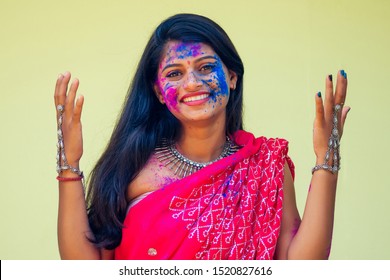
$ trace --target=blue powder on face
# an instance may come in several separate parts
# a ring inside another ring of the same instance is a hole
[[[212,74],[213,77],[206,80],[201,80],[203,84],[207,86],[210,90],[210,102],[216,103],[219,101],[220,104],[222,104],[222,97],[229,95],[229,91],[228,84],[226,81],[226,77],[223,66],[223,62],[221,60],[218,55],[214,55],[215,61],[216,59],[215,67]],[[174,48],[174,54],[176,55],[171,56],[169,51],[168,54],[169,58],[167,59],[167,63],[176,57],[176,58],[181,59],[185,59],[189,57],[195,57],[204,53],[201,50],[201,44],[197,43],[196,44],[190,43],[178,43]],[[168,84],[164,87],[164,91],[172,85]],[[210,84],[215,83],[215,85],[211,89]]]
[[[191,56],[194,57],[195,57],[201,54],[200,50],[202,45],[198,44],[181,43],[176,46],[176,48],[177,58],[182,59],[184,59]]]
[[[167,83],[164,87],[164,89],[163,87],[164,92],[169,88],[173,86],[169,83]]]
[[[226,95],[226,97],[229,93],[228,85],[226,82],[226,76],[224,71],[222,62],[219,57],[216,55],[214,56],[217,62],[215,67],[214,70],[215,74],[214,78],[217,82],[216,81],[217,89],[213,90],[212,88],[210,97],[214,102],[218,102],[217,101],[218,96],[220,101],[221,99],[221,95]],[[208,82],[209,83],[213,82],[213,79],[209,79],[206,83]]]
[[[171,63],[173,60],[178,59],[185,59],[189,57],[195,57],[200,55],[204,53],[202,52],[201,51],[201,44],[197,43],[196,44],[190,43],[179,43],[174,45],[167,51],[166,56],[165,63]]]

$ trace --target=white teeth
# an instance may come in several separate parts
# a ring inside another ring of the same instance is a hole
[[[206,98],[210,95],[208,94],[204,94],[200,95],[189,97],[183,99],[183,102],[188,102],[201,100]]]

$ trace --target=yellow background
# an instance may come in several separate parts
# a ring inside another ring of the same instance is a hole
[[[245,66],[245,113],[246,129],[258,135],[287,138],[290,142],[290,154],[296,165],[296,189],[298,206],[302,215],[314,160],[312,145],[312,124],[314,116],[314,96],[317,91],[323,91],[326,74],[336,74],[339,69],[345,69],[349,79],[347,105],[352,106],[342,141],[342,168],[339,179],[332,253],[331,259],[390,259],[390,185],[387,175],[389,168],[390,119],[388,109],[390,102],[390,0],[361,1],[346,0],[254,1],[220,0],[174,1],[146,0],[142,1],[90,0],[85,1],[27,0],[0,0],[0,134],[0,228],[0,259],[58,259],[56,224],[58,197],[57,183],[55,179],[56,127],[53,91],[58,73],[68,70],[81,81],[79,92],[86,96],[83,117],[85,147],[81,167],[88,174],[108,140],[128,86],[147,40],[154,29],[163,19],[180,12],[198,13],[212,18],[226,30],[237,47]]]

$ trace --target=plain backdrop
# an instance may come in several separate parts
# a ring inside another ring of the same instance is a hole
[[[171,15],[182,12],[203,14],[218,22],[230,36],[242,58],[245,68],[244,88],[245,128],[258,136],[287,138],[290,143],[290,155],[296,164],[296,177],[295,184],[298,207],[302,215],[315,158],[312,146],[312,125],[314,117],[314,97],[317,91],[324,91],[325,79],[328,74],[336,75],[338,70],[343,69],[347,72],[349,81],[347,104],[352,107],[341,143],[342,167],[339,178],[331,259],[390,259],[390,227],[389,210],[390,200],[389,165],[390,119],[388,110],[390,102],[390,0],[359,1],[347,0],[247,1],[225,0],[218,1],[102,0],[69,1],[46,0],[0,0],[0,259],[59,259],[56,231],[58,199],[55,165],[56,145],[56,125],[53,91],[58,74],[67,70],[80,79],[79,92],[85,96],[83,117],[84,139],[84,155],[80,167],[88,174],[107,143],[141,54],[151,33],[160,22]]]

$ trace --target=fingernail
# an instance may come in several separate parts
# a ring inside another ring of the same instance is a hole
[[[317,95],[320,99],[321,97],[321,92],[318,92]]]
[[[348,114],[351,109],[351,107],[350,107],[347,112]]]
[[[347,77],[347,73],[343,70],[341,70],[340,73],[346,80]]]
[[[332,82],[333,77],[331,76],[333,75],[329,75],[328,77],[331,82]]]

